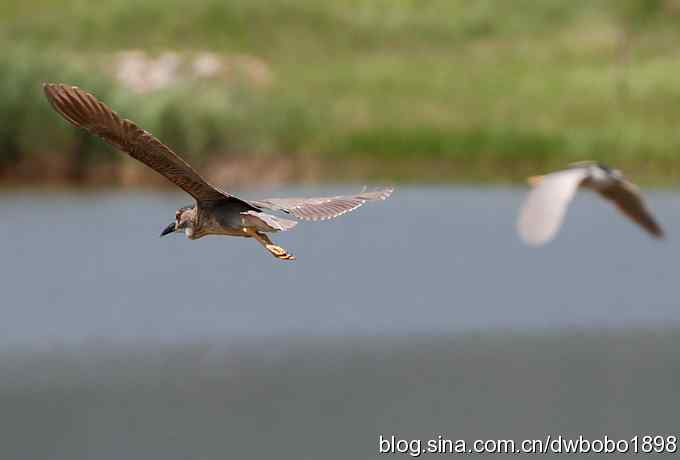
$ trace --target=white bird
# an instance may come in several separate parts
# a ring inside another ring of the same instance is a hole
[[[538,246],[549,242],[557,233],[563,220],[567,207],[580,186],[598,192],[601,196],[615,204],[621,212],[641,226],[655,238],[662,238],[665,234],[645,205],[638,188],[624,177],[620,171],[594,161],[585,161],[573,164],[567,169],[541,176],[534,176],[527,179],[533,188],[520,211],[517,226],[520,237],[529,245]]]

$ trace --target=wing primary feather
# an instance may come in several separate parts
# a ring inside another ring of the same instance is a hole
[[[364,191],[355,195],[328,197],[302,198],[273,198],[262,200],[250,201],[253,205],[264,208],[285,212],[304,220],[310,220],[315,221],[336,218],[361,206],[368,201],[379,200],[383,200],[389,197],[393,191],[392,187],[371,192]]]
[[[622,180],[614,185],[605,189],[599,191],[602,196],[614,203],[621,212],[632,221],[636,223],[654,237],[659,238],[664,238],[664,233],[661,227],[657,222],[650,210],[646,206],[640,192],[635,185],[625,180]]]
[[[127,153],[134,158],[148,166],[191,195],[199,202],[212,202],[226,200],[239,201],[245,209],[258,209],[252,205],[212,186],[187,163],[168,147],[148,132],[137,126],[134,122],[122,118],[106,105],[90,93],[74,86],[47,83],[42,86],[46,96],[52,107],[71,124],[98,136],[111,145]]]

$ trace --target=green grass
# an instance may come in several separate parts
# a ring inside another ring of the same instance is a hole
[[[556,167],[575,160],[593,158],[636,169],[652,180],[673,180],[680,177],[680,58],[680,3],[676,0],[478,0],[248,0],[150,1],[114,0],[95,5],[86,0],[4,0],[0,8],[0,109],[7,121],[0,124],[0,173],[10,174],[19,162],[40,165],[44,155],[66,158],[75,170],[121,159],[84,135],[73,132],[50,111],[40,92],[40,81],[66,81],[91,89],[123,115],[133,119],[195,162],[207,162],[219,156],[281,155],[299,159],[311,157],[336,166],[339,162],[381,164],[379,175],[386,178],[447,180],[440,168],[464,171],[449,178],[514,179],[537,168]],[[150,52],[211,50],[222,54],[255,56],[267,65],[274,79],[270,86],[215,82],[187,82],[141,97],[113,82],[106,68],[113,52],[140,47]],[[333,165],[326,173],[332,175],[339,170]]]

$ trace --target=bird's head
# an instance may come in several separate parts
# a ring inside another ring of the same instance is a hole
[[[184,231],[187,237],[191,238],[194,233],[194,225],[196,213],[195,206],[186,206],[176,210],[175,221],[169,225],[162,231],[161,236],[176,232]]]
[[[625,178],[622,172],[618,169],[613,168],[603,163],[597,163],[598,167],[602,169],[608,176],[616,180],[622,180]]]
[[[625,180],[623,173],[619,170],[611,167],[601,162],[593,161],[582,161],[580,162],[573,163],[569,166],[572,168],[587,168],[590,175],[591,180],[598,182],[616,181]]]

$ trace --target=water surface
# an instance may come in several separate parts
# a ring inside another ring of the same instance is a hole
[[[333,222],[302,223],[292,232],[275,235],[274,240],[299,258],[293,264],[275,260],[254,241],[217,236],[190,242],[180,235],[158,238],[178,207],[189,202],[183,195],[141,192],[56,193],[6,192],[0,196],[0,241],[2,293],[0,331],[0,429],[8,434],[2,458],[265,458],[375,458],[378,433],[428,437],[441,432],[453,437],[541,437],[545,432],[628,435],[643,431],[677,432],[680,328],[676,228],[680,228],[680,194],[675,191],[649,191],[650,204],[668,230],[668,241],[654,242],[607,204],[586,193],[575,200],[559,238],[540,251],[525,247],[514,233],[514,220],[526,190],[509,188],[403,187],[387,202],[372,203]],[[268,190],[255,195],[316,195],[352,191],[353,187]]]

